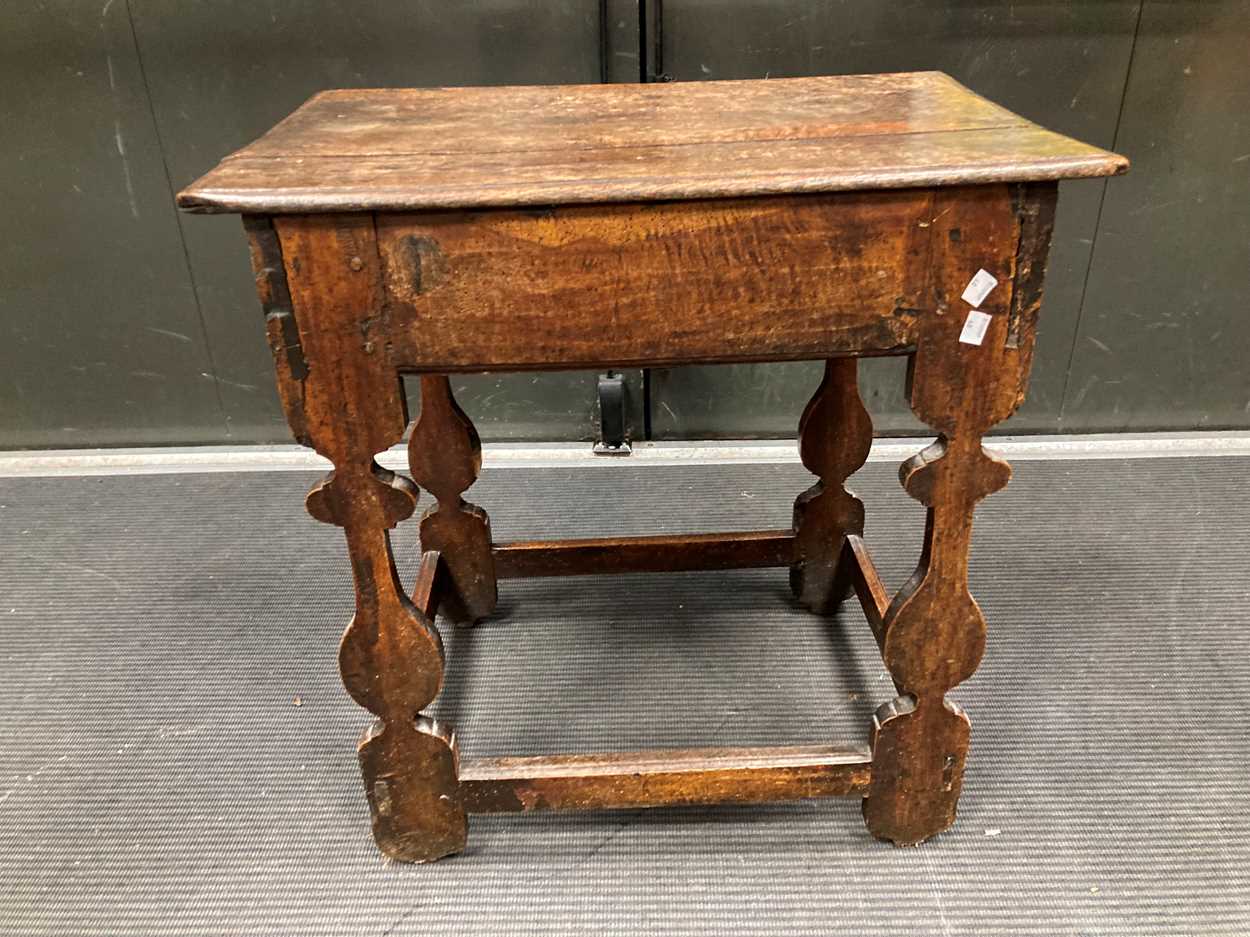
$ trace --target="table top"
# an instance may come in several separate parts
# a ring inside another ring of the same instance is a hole
[[[467,208],[708,198],[1043,180],[1114,175],[1128,169],[1126,158],[1046,130],[981,97],[940,72],[660,84],[337,90],[319,93],[251,145],[234,153],[178,195],[178,205],[188,211],[272,214]]]

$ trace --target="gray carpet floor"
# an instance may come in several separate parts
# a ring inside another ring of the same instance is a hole
[[[860,935],[1244,935],[1250,932],[1250,549],[1246,458],[1018,462],[1013,485],[981,506],[970,578],[991,626],[987,656],[977,675],[954,694],[973,718],[973,745],[957,827],[919,849],[895,849],[868,837],[854,799],[740,807],[473,818],[467,853],[427,867],[382,861],[372,843],[353,747],[368,718],[340,689],[333,652],[353,606],[341,532],[308,519],[300,502],[313,477],[299,473],[0,479],[0,933],[19,935],[849,934]],[[622,750],[636,747],[866,741],[872,708],[893,696],[859,609],[821,620],[794,607],[781,570],[505,582],[500,615],[473,630],[445,629],[450,675],[436,714],[454,720],[466,755]],[[794,495],[811,481],[798,465],[639,466],[616,462],[592,469],[502,469],[487,473],[470,494],[491,512],[496,538],[785,527]],[[869,510],[868,540],[890,588],[901,586],[916,561],[923,511],[899,489],[891,465],[871,464],[854,481]],[[395,533],[406,582],[416,568],[413,524]]]

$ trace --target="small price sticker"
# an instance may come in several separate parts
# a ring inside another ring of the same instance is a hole
[[[980,346],[984,340],[988,327],[992,320],[992,316],[976,309],[969,311],[959,337],[960,342],[976,346]]]
[[[972,278],[963,292],[961,298],[975,309],[979,308],[989,294],[996,286],[998,282],[994,276],[984,269],[979,269]]]

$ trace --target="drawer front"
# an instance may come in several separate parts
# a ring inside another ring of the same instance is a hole
[[[568,207],[541,211],[497,211],[379,215],[375,220],[392,363],[405,370],[460,371],[824,358],[841,353],[898,353],[915,343],[918,316],[924,310],[933,198],[929,191],[906,190],[741,200]]]

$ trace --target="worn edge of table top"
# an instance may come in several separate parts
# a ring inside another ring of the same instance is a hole
[[[985,99],[938,71],[873,75],[636,85],[587,85],[321,91],[255,142],[231,155],[178,195],[178,207],[191,212],[272,214],[486,208],[713,198],[1085,178],[1125,173],[1128,159],[1045,129]]]

